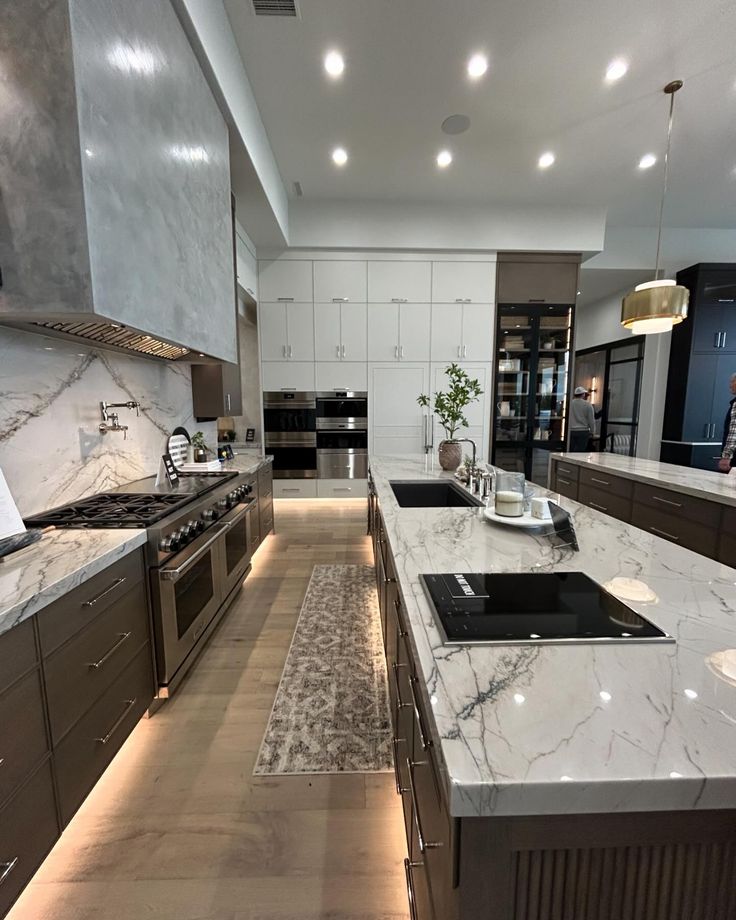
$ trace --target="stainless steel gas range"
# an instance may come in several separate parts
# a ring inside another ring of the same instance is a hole
[[[250,567],[252,514],[257,514],[257,504],[251,497],[250,475],[226,472],[199,476],[182,476],[171,489],[156,489],[154,477],[138,480],[110,492],[98,494],[27,519],[27,525],[78,528],[146,528],[147,534],[146,554],[153,614],[159,698],[168,698],[196,658],[205,640],[215,627],[238,591]]]

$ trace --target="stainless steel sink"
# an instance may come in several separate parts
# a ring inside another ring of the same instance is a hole
[[[445,480],[436,481],[390,481],[389,483],[400,507],[406,508],[429,507],[480,507],[483,503],[452,482]]]

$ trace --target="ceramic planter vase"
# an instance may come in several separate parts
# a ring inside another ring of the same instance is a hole
[[[442,440],[439,445],[438,455],[441,468],[446,471],[454,472],[460,464],[462,459],[462,446],[458,441],[452,440]]]

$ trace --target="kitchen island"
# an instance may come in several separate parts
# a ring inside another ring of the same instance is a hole
[[[736,474],[726,474],[608,453],[581,452],[551,454],[549,483],[552,489],[591,507],[728,565],[736,567]]]
[[[406,876],[419,918],[510,920],[566,918],[731,918],[736,914],[736,670],[730,650],[736,648],[736,571],[562,496],[559,501],[572,516],[581,551],[555,546],[545,531],[522,532],[485,520],[479,508],[400,508],[389,481],[447,478],[428,457],[371,459],[375,541],[396,738],[397,788],[403,793],[409,848]],[[418,577],[423,572],[551,572],[580,571],[626,599],[627,605],[675,638],[675,643],[470,646],[446,646]]]

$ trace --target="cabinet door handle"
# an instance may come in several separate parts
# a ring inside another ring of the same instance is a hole
[[[561,483],[567,486],[571,485],[571,482],[565,479],[558,475],[557,478],[557,483]]]
[[[663,537],[671,540],[675,542],[679,542],[679,537],[657,528],[653,526],[650,526],[650,530],[654,533]]]
[[[282,302],[292,302],[294,301],[294,297],[277,297],[277,301]]]
[[[93,598],[86,601],[82,604],[82,607],[92,607],[126,581],[128,577],[121,577],[114,580],[113,583]]]
[[[108,743],[114,734],[123,722],[136,703],[137,699],[133,698],[132,700],[124,700],[125,708],[123,712],[104,736],[93,739],[103,745]]]
[[[402,344],[399,348],[400,355],[400,359],[403,360],[404,356],[404,348]]]
[[[399,347],[397,344],[395,347],[395,357],[398,361],[399,355]]]
[[[283,488],[282,491],[285,492],[299,492],[302,490],[301,489],[297,487],[298,488]]]
[[[0,884],[2,884],[16,866],[19,860],[18,855],[9,861],[5,862],[0,862]]]
[[[401,781],[399,771],[398,745],[399,741],[404,740],[394,737],[392,739],[392,745],[394,756],[394,769],[396,792],[400,795],[409,791],[401,785]]]
[[[591,476],[591,481],[596,483],[599,484],[607,486],[611,484],[609,483],[611,482],[600,479]]]
[[[410,920],[418,920],[416,905],[416,899],[413,881],[412,869],[424,867],[422,862],[411,861],[407,858],[404,858],[404,866],[407,892],[410,914]]]
[[[457,357],[460,358],[461,356],[461,347],[459,344],[457,347]]]
[[[407,758],[406,763],[408,774],[410,798],[411,798],[414,821],[418,839],[419,849],[422,854],[428,849],[437,849],[444,845],[440,842],[429,842],[425,840],[422,829],[417,803],[413,775],[413,767],[426,765],[426,762],[419,762],[413,761]]]
[[[344,359],[346,356],[346,347],[343,343],[342,348],[342,358]]]
[[[226,397],[228,414],[231,410],[231,394],[227,393]]]
[[[424,731],[423,722],[418,706],[417,698],[415,690],[416,677],[410,677],[409,685],[415,717],[420,736],[420,740],[421,746],[424,751],[428,750],[432,743],[427,737]]]
[[[333,297],[331,302],[336,303],[349,302],[349,298],[347,297]]]
[[[721,332],[716,332],[714,338],[714,346],[717,350],[720,346],[720,340]]]
[[[458,303],[468,303],[472,302],[470,298],[455,298],[455,302]]]
[[[290,360],[293,356],[292,347],[290,344],[288,347],[288,357]]]
[[[665,499],[660,497],[656,495],[652,495],[652,500],[677,508],[683,508],[682,504],[674,501]]]
[[[125,642],[133,633],[129,631],[124,633],[119,633],[117,640],[105,654],[97,661],[88,663],[88,667],[95,670],[101,668],[110,658]]]
[[[734,298],[719,298],[717,302],[722,303],[732,303],[734,302]]]
[[[604,506],[597,504],[594,502],[590,501],[589,503],[590,507],[604,512],[608,512],[608,508]]]
[[[725,349],[727,337],[727,333],[724,331],[722,333],[722,338],[721,347]]]
[[[464,345],[463,348],[463,357],[467,357],[467,345]]]
[[[709,423],[704,425],[704,437],[708,438],[710,435],[710,425]]]
[[[287,357],[287,349],[286,345],[283,345],[282,348],[282,357],[285,358]]]
[[[407,302],[407,298],[401,298],[393,297],[395,298],[391,298],[391,302],[396,303],[403,303]]]
[[[340,358],[340,346],[338,345],[336,345],[336,357]]]

